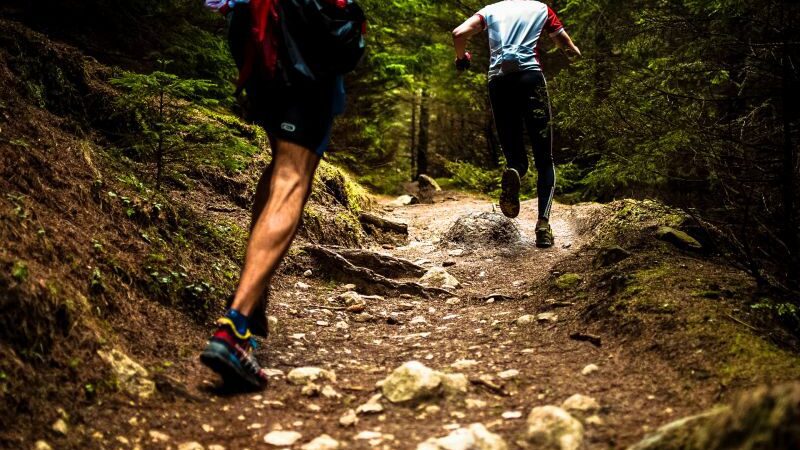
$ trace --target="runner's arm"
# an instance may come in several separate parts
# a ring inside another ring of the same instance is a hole
[[[464,57],[466,52],[466,43],[469,38],[483,31],[484,27],[484,20],[482,16],[475,14],[455,29],[452,31],[453,40],[457,59],[460,59]]]
[[[562,28],[557,34],[551,35],[551,39],[553,40],[557,47],[567,53],[567,55],[571,57],[574,56],[580,57],[581,53],[578,47],[574,43],[571,38],[566,31]]]

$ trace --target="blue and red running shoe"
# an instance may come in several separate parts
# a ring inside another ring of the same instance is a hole
[[[202,363],[220,375],[227,386],[239,386],[243,384],[250,389],[261,389],[266,386],[268,379],[267,375],[253,355],[253,351],[257,346],[256,342],[248,328],[243,335],[239,332],[231,319],[227,317],[222,317],[217,322],[218,328],[207,344],[200,357]]]

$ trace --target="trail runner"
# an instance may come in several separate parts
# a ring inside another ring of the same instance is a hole
[[[469,69],[472,55],[465,48],[469,38],[483,31],[488,31],[490,58],[488,78],[489,94],[496,126],[507,165],[502,177],[500,203],[501,210],[507,217],[516,218],[520,211],[519,193],[522,178],[527,173],[529,164],[525,140],[526,130],[532,144],[535,166],[537,170],[538,218],[536,229],[536,245],[543,248],[552,247],[554,240],[549,222],[555,187],[556,176],[552,153],[551,111],[545,78],[540,64],[538,43],[542,34],[546,33],[569,56],[580,56],[580,51],[567,33],[553,10],[542,2],[531,0],[506,0],[486,6],[454,30],[453,37],[456,55],[455,66],[460,71]]]
[[[350,0],[206,0],[206,5],[229,17],[229,45],[240,70],[239,89],[247,92],[251,119],[267,131],[273,155],[272,161],[262,175],[256,189],[249,240],[239,284],[228,310],[217,322],[217,328],[201,355],[201,361],[236,388],[263,388],[267,382],[267,375],[252,353],[257,344],[252,334],[266,335],[265,298],[270,280],[293,240],[320,160],[327,147],[334,118],[344,110],[344,88],[342,74],[352,69],[363,52],[363,12]],[[352,40],[344,43],[324,38],[326,31]],[[320,16],[320,11],[344,20],[326,22],[330,16]],[[347,26],[343,32],[327,27]],[[318,30],[308,24],[318,24]],[[341,51],[344,46],[352,52]],[[328,54],[314,54],[323,50]],[[352,64],[343,69],[341,64]],[[301,54],[304,44],[307,51]],[[326,58],[337,57],[338,61]]]

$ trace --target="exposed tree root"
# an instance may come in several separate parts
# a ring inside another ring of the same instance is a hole
[[[319,261],[328,275],[343,282],[356,284],[362,292],[370,294],[384,294],[393,293],[408,294],[428,298],[438,296],[454,296],[455,294],[445,289],[425,286],[415,282],[403,282],[394,280],[382,275],[371,269],[358,266],[333,249],[312,245],[304,247],[304,251]]]
[[[408,260],[367,250],[347,248],[327,247],[332,251],[337,253],[355,265],[361,267],[366,267],[371,269],[383,276],[393,278],[404,278],[409,277],[418,278],[425,274],[426,269]]]
[[[388,231],[405,235],[408,235],[408,225],[404,223],[391,220],[368,213],[362,213],[359,216],[359,220],[364,225],[370,225],[385,231]]]

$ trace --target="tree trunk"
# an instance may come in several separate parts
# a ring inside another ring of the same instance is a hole
[[[416,88],[413,92],[411,103],[411,128],[410,133],[411,141],[410,146],[411,168],[411,173],[412,181],[416,179],[416,171],[417,161],[416,157],[417,147],[417,113],[418,103],[417,98],[418,94]]]
[[[782,44],[782,59],[781,63],[783,71],[782,78],[783,128],[782,171],[783,184],[782,189],[782,197],[784,212],[784,225],[783,229],[784,239],[789,252],[790,267],[797,267],[798,259],[800,259],[800,244],[798,240],[798,226],[795,208],[796,204],[796,170],[797,162],[796,149],[793,144],[792,133],[792,126],[797,106],[793,100],[797,97],[797,82],[795,75],[789,47],[789,32],[791,24],[787,23],[785,8],[781,8],[781,31],[783,35]],[[798,286],[798,280],[790,276],[789,281],[794,289]]]
[[[429,136],[430,115],[429,110],[429,92],[426,86],[422,89],[420,105],[419,134],[417,146],[417,176],[428,173],[428,158]]]

